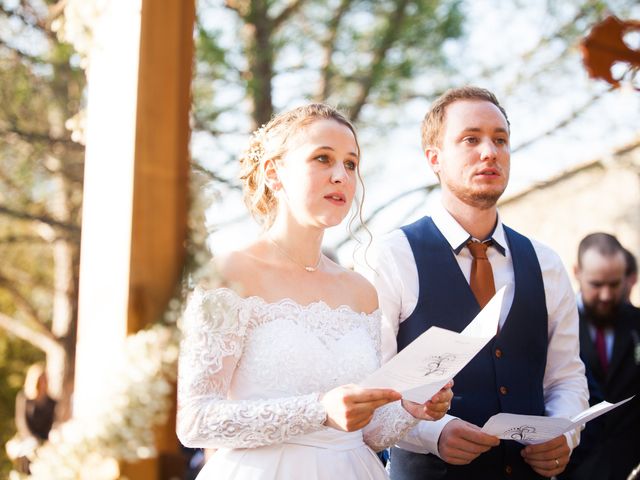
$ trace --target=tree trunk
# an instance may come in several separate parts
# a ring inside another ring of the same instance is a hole
[[[54,268],[53,277],[54,292],[51,331],[61,348],[47,352],[47,368],[51,395],[58,400],[56,415],[58,422],[71,418],[71,399],[74,387],[76,341],[77,334],[80,242],[80,235],[71,235],[56,239],[52,246]],[[48,207],[52,217],[65,224],[78,225],[82,194],[81,185],[72,175],[73,166],[84,161],[75,150],[65,149],[53,152],[52,165],[55,195]],[[73,71],[68,62],[62,61],[54,63],[54,81],[52,85],[57,102],[50,107],[49,120],[50,132],[55,133],[58,138],[71,138],[65,126],[65,121],[76,113],[85,79]]]
[[[61,348],[53,352],[47,352],[47,368],[51,395],[59,401],[57,413],[58,420],[67,420],[71,415],[71,397],[73,390],[76,336],[78,309],[78,286],[79,246],[76,239],[65,238],[56,240],[53,245],[54,273],[54,292],[52,322],[52,333],[58,340]],[[74,206],[70,197],[73,187],[63,174],[56,174],[57,197],[51,206],[52,213],[58,219],[65,222],[72,222]]]
[[[247,46],[248,72],[248,93],[252,106],[252,118],[253,122],[252,129],[258,128],[269,121],[273,115],[272,88],[274,55],[272,43],[273,27],[272,21],[268,15],[268,2],[261,0],[252,0],[244,28],[245,41]]]

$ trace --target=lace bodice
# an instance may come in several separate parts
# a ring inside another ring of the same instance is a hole
[[[221,447],[246,448],[284,442],[293,437],[325,428],[326,413],[318,398],[321,394],[341,385],[358,382],[380,365],[380,315],[378,311],[371,314],[358,313],[346,306],[332,308],[320,300],[303,307],[288,298],[271,304],[259,297],[242,298],[230,289],[205,290],[198,288],[193,293],[183,319],[183,338],[180,355],[178,390],[178,435],[183,444],[196,447],[215,448]],[[417,422],[396,402],[377,410],[373,420],[364,432],[365,441],[377,450],[394,442]]]

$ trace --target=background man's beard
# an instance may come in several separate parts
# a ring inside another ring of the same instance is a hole
[[[470,189],[458,188],[449,184],[450,190],[462,201],[468,205],[481,209],[488,209],[494,207],[504,190],[498,191],[474,191]]]
[[[605,328],[612,327],[615,322],[615,317],[617,316],[618,310],[619,305],[615,305],[609,312],[605,314],[601,314],[589,307],[585,305],[584,307],[587,318],[590,323],[597,328]]]

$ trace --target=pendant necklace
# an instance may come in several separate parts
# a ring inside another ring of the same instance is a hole
[[[267,235],[268,240],[278,249],[278,251],[291,261],[297,265],[303,268],[308,272],[312,273],[316,271],[319,267],[322,260],[322,252],[320,255],[317,262],[314,266],[301,264],[301,263],[297,261],[292,257],[282,248],[280,246],[271,236]]]

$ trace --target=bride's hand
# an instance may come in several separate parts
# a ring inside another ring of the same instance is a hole
[[[442,418],[450,408],[450,402],[453,397],[453,393],[451,389],[453,385],[453,379],[429,400],[423,404],[420,404],[403,399],[402,402],[403,407],[413,416],[422,420],[438,420]]]
[[[320,399],[327,413],[325,425],[343,431],[354,431],[362,428],[369,423],[376,408],[401,398],[400,393],[390,389],[366,388],[355,385],[344,385],[331,390],[323,395]]]

